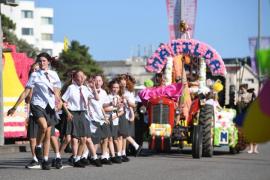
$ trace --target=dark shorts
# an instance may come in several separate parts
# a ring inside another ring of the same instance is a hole
[[[65,120],[65,126],[64,131],[65,135],[70,135],[75,138],[86,137],[91,137],[90,126],[89,122],[86,117],[85,115],[86,111],[70,111],[73,116],[73,117],[72,121],[69,121]]]
[[[41,108],[40,106],[31,104],[30,107],[31,113],[33,114],[33,118],[37,123],[37,121],[40,117],[44,117],[46,119],[48,126],[56,126],[54,125],[58,124],[58,120],[55,113],[55,110],[53,109],[48,105],[47,106],[45,109]]]
[[[104,138],[112,137],[111,130],[110,129],[110,125],[109,125],[105,123],[99,127],[101,127],[101,139],[106,139]]]
[[[118,131],[120,136],[127,137],[128,135],[128,121],[125,116],[125,114],[119,117],[119,129]]]
[[[90,122],[95,126],[97,127],[96,131],[95,132],[91,132],[91,138],[93,142],[93,144],[98,144],[100,143],[102,134],[101,129],[100,123],[95,121]]]

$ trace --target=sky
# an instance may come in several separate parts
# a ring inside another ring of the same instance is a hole
[[[140,48],[140,54],[144,55],[145,49],[149,49],[151,45],[154,51],[159,43],[166,43],[169,41],[168,22],[165,0],[82,0],[78,1],[66,0],[36,0],[36,6],[41,7],[48,7],[54,9],[54,41],[63,41],[65,35],[70,40],[76,40],[89,47],[89,51],[95,60],[123,60],[138,54]],[[242,57],[250,56],[248,41],[249,37],[257,36],[258,32],[258,4],[258,0],[198,0],[196,21],[194,38],[204,42],[215,48],[223,58]],[[262,36],[270,36],[270,0],[262,0]]]

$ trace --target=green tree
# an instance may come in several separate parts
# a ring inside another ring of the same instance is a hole
[[[67,81],[70,77],[66,75],[71,71],[75,69],[79,69],[86,73],[88,75],[90,75],[98,73],[102,73],[102,71],[99,65],[93,60],[92,56],[88,53],[89,47],[82,45],[77,41],[71,41],[71,43],[67,51],[63,51],[60,55],[59,59],[54,65],[54,66],[58,73],[62,81]]]
[[[8,42],[8,43],[16,45],[17,49],[17,52],[23,52],[27,54],[29,58],[30,57],[35,58],[36,54],[37,56],[38,49],[36,48],[32,45],[28,44],[25,40],[21,39],[17,39],[19,38],[12,32],[16,29],[16,24],[6,16],[2,14],[1,16],[2,20],[1,18],[4,40],[4,42]]]

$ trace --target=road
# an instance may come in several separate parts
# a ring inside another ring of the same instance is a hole
[[[53,169],[49,171],[39,170],[38,169],[32,170],[25,169],[24,166],[30,158],[30,153],[8,153],[0,155],[0,179],[7,180],[19,179],[22,180],[55,180],[53,179],[62,180],[74,179],[79,180],[83,179],[94,180],[155,180],[221,180],[270,180],[270,143],[259,146],[260,154],[248,154],[247,152],[243,152],[237,155],[231,155],[225,151],[216,151],[215,156],[211,158],[192,159],[189,149],[179,153],[177,150],[170,154],[154,154],[144,149],[141,156],[136,158],[132,156],[130,162],[117,165],[108,165],[100,168],[91,166],[87,166],[86,168],[74,168],[65,166],[65,168],[60,170]],[[63,160],[67,161],[68,154],[64,156]]]

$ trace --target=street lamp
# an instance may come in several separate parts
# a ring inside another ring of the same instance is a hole
[[[3,39],[2,23],[1,20],[1,4],[4,4],[10,6],[14,6],[12,7],[18,6],[19,1],[17,0],[0,0],[0,146],[4,145],[4,122],[3,99],[3,61],[2,57]]]

